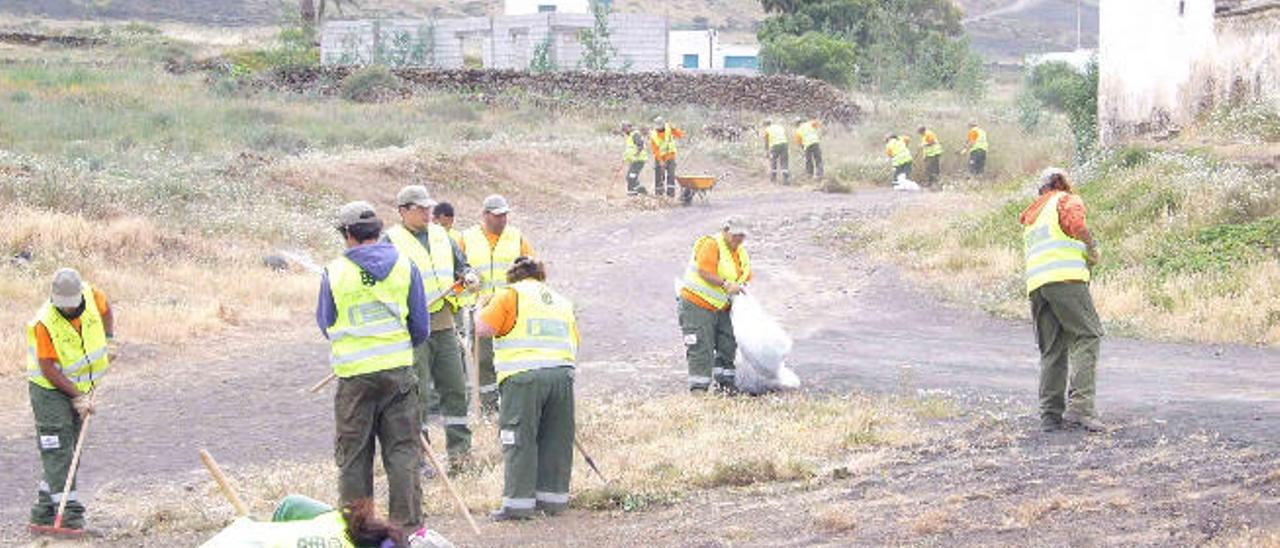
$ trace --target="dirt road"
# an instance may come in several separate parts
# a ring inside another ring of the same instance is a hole
[[[840,223],[885,211],[915,197],[878,190],[846,195],[768,189],[718,197],[711,207],[641,210],[617,201],[604,213],[569,219],[519,210],[512,223],[523,227],[549,265],[550,279],[579,304],[585,342],[580,387],[587,397],[622,391],[684,391],[684,368],[675,319],[672,286],[697,235],[714,230],[719,219],[730,213],[745,215],[756,227],[748,240],[759,277],[752,289],[797,338],[792,364],[810,391],[944,390],[999,419],[991,428],[957,437],[956,446],[891,457],[910,460],[914,466],[811,493],[790,493],[794,505],[811,501],[866,500],[869,493],[892,488],[897,497],[932,498],[942,477],[956,493],[1002,486],[1031,493],[1052,488],[1053,477],[1076,478],[1082,461],[1102,459],[1086,468],[1139,466],[1168,440],[1209,440],[1186,450],[1186,466],[1169,473],[1194,475],[1183,482],[1205,481],[1247,489],[1238,474],[1264,473],[1280,452],[1275,422],[1280,416],[1280,351],[1157,343],[1106,338],[1098,388],[1102,411],[1121,431],[1092,441],[1070,433],[1057,440],[1032,434],[1036,354],[1029,327],[946,305],[900,279],[896,272],[828,245]],[[164,365],[141,375],[122,365],[109,388],[87,449],[85,493],[107,484],[162,482],[198,469],[196,447],[209,447],[226,466],[331,454],[331,398],[301,395],[303,389],[326,373],[326,347],[306,314],[291,326],[261,326],[214,342],[189,356],[168,356],[156,349],[130,348],[127,358]],[[577,513],[553,529],[499,529],[495,540],[556,542],[555,530],[583,525],[579,544],[620,542],[625,531],[653,535],[664,543],[724,543],[724,536],[669,508],[591,528],[609,516]],[[0,521],[0,541],[25,538],[13,524],[22,523],[38,475],[28,410],[0,411]],[[719,502],[710,513],[753,530],[746,543],[822,543],[840,537],[813,532],[800,509],[782,508],[775,524],[760,529],[751,516],[766,503],[758,493],[706,494]],[[858,541],[895,543],[902,522],[870,505]],[[1219,528],[1274,509],[1280,486],[1272,484],[1255,505],[1217,521]],[[955,539],[967,543],[1017,541],[997,524]],[[1131,497],[1154,497],[1183,487],[1173,478]],[[1202,514],[1180,510],[1182,517],[1166,525],[1177,530]],[[1085,538],[1068,523],[1060,523],[1065,542]],[[789,487],[776,485],[764,498],[787,495]],[[25,390],[15,379],[6,390]],[[977,472],[963,467],[984,462]]]

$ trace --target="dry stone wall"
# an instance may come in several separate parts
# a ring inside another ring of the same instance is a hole
[[[603,104],[630,104],[675,106],[690,105],[716,109],[780,113],[816,117],[828,123],[854,124],[859,120],[860,110],[847,93],[822,81],[792,76],[758,76],[669,72],[631,73],[609,72],[557,72],[537,74],[511,70],[447,70],[395,69],[393,73],[405,83],[399,95],[426,94],[440,91],[473,94],[486,101],[518,100],[532,102],[548,108],[571,109]],[[282,69],[260,84],[292,92],[314,95],[334,95],[343,80],[357,69],[331,66],[314,68]]]

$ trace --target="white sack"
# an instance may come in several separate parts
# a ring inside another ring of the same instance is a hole
[[[897,179],[894,181],[893,186],[894,190],[903,191],[918,191],[922,188],[917,183],[907,178],[905,174],[899,174]]]
[[[733,298],[731,315],[738,352],[735,360],[736,370],[736,384],[738,389],[753,394],[761,394],[771,391],[799,388],[800,381],[793,371],[785,365],[785,358],[792,349],[793,341],[776,321],[768,314],[754,297],[744,293]]]

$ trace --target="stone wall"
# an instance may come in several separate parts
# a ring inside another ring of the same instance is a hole
[[[532,103],[543,108],[560,111],[590,109],[601,105],[674,106],[694,106],[720,110],[813,116],[827,123],[855,124],[862,113],[847,93],[822,81],[792,76],[757,76],[679,72],[649,72],[639,73],[566,71],[536,74],[526,71],[504,70],[433,70],[406,68],[392,70],[405,84],[395,97],[444,92],[468,94],[481,101],[497,103],[508,101]],[[343,79],[357,69],[345,65],[312,68],[281,69],[259,84],[283,91],[316,95],[336,95]]]

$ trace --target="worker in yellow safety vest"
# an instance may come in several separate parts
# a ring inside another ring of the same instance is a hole
[[[969,171],[972,176],[979,176],[983,175],[985,168],[989,146],[988,141],[987,132],[983,129],[975,122],[970,122],[966,140],[966,147],[962,150],[957,152],[957,154],[969,154]]]
[[[918,132],[922,139],[921,150],[921,154],[925,160],[926,173],[925,182],[930,186],[937,184],[940,179],[940,162],[943,152],[943,148],[935,132],[924,126],[919,126]]]
[[[572,302],[546,284],[546,268],[541,262],[520,256],[506,275],[509,285],[499,290],[478,315],[477,330],[483,336],[494,337],[495,363],[501,394],[501,407],[498,424],[505,468],[502,506],[492,517],[497,521],[529,518],[536,509],[553,516],[568,509],[575,429],[574,402],[574,371],[580,339]]]
[[[1083,199],[1075,194],[1062,169],[1048,168],[1041,176],[1038,198],[1018,218],[1023,227],[1026,290],[1031,302],[1032,316],[1041,357],[1039,391],[1041,426],[1044,431],[1055,431],[1067,426],[1078,426],[1092,432],[1105,431],[1107,426],[1097,417],[1095,402],[1097,360],[1103,331],[1089,289],[1091,270],[1100,260],[1098,246],[1086,225]]]
[[[69,490],[64,491],[76,443],[85,419],[96,411],[90,394],[109,368],[109,343],[114,337],[115,317],[102,291],[83,282],[77,270],[62,268],[54,273],[51,296],[26,326],[28,388],[43,471],[36,502],[31,509],[30,525],[48,527],[54,524],[58,505],[66,498],[66,506],[60,527],[81,532],[85,524],[85,508],[77,495],[74,481]]]
[[[796,118],[795,140],[804,153],[806,174],[813,180],[821,180],[824,175],[824,165],[820,143],[821,139],[820,122],[815,119]]]
[[[624,138],[623,164],[626,170],[626,182],[628,195],[633,196],[646,193],[639,180],[646,158],[644,137],[639,131],[635,130],[632,124],[624,121],[621,125],[620,131]]]
[[[419,384],[423,430],[425,434],[429,415],[438,413],[446,432],[446,443],[451,471],[459,471],[466,464],[471,448],[471,431],[468,424],[465,376],[455,322],[455,282],[478,286],[479,277],[468,269],[460,246],[451,239],[443,226],[430,222],[436,203],[423,185],[410,185],[401,189],[397,196],[398,211],[402,222],[385,232],[382,239],[393,245],[400,254],[409,258],[421,274],[428,302],[435,301],[429,307],[431,330],[428,340],[414,348],[414,362]]]
[[[886,145],[885,151],[893,167],[893,176],[890,183],[896,181],[901,177],[910,178],[913,158],[906,140],[894,134],[888,134],[885,139]]]
[[[781,172],[784,185],[790,183],[789,159],[789,146],[785,127],[780,123],[776,123],[771,120],[764,120],[763,138],[765,146],[765,151],[770,163],[770,182],[776,182],[778,173]]]
[[[677,139],[684,138],[684,132],[668,123],[661,117],[657,117],[653,120],[654,128],[650,131],[649,141],[651,151],[654,159],[655,179],[654,196],[660,196],[664,194],[668,197],[674,197],[677,184],[676,171]],[[686,189],[681,196],[682,203],[688,204],[692,199],[692,192]]]
[[[328,264],[322,276],[316,317],[321,333],[331,342],[330,363],[339,382],[335,396],[335,458],[339,472],[339,495],[342,506],[373,496],[373,458],[379,444],[388,485],[390,519],[398,526],[415,530],[422,522],[422,496],[419,469],[423,459],[420,442],[421,417],[417,376],[414,370],[414,348],[428,340],[431,328],[423,279],[413,261],[390,244],[379,241],[383,225],[370,203],[353,201],[339,208],[337,227],[348,248],[344,254]]]
[[[714,380],[721,390],[727,393],[736,393],[736,371],[734,361],[737,347],[730,312],[732,298],[739,294],[752,277],[751,262],[744,245],[747,234],[746,224],[739,217],[730,217],[724,221],[718,233],[701,237],[696,241],[687,266],[677,286],[678,320],[682,332],[688,366],[688,386],[692,393],[706,393]]]
[[[508,216],[511,209],[506,199],[498,194],[484,198],[482,223],[463,232],[462,249],[470,266],[481,278],[474,296],[464,299],[465,303],[475,305],[477,297],[485,299],[492,297],[497,290],[507,286],[506,273],[517,257],[532,257],[535,251],[519,229],[508,224]],[[497,378],[494,368],[493,338],[480,336],[473,351],[477,358],[482,407],[487,413],[498,410],[499,395]]]

